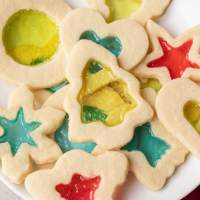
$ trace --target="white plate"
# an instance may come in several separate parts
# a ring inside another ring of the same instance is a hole
[[[121,195],[121,199],[126,200],[152,200],[178,200],[184,197],[197,187],[200,183],[200,175],[199,171],[200,167],[200,160],[199,160],[192,156],[189,156],[186,162],[180,167],[178,169],[175,174],[168,182],[164,189],[158,192],[154,192],[147,189],[141,184],[136,181],[134,177],[130,175],[128,180],[124,187]],[[199,10],[200,6],[200,0],[173,0],[173,2],[168,9],[166,14],[160,19],[160,23],[172,33],[175,35],[177,35],[196,24],[200,23],[200,14]],[[0,89],[1,87],[0,96],[0,106],[6,106],[7,100],[10,93],[14,87],[7,84],[0,80]],[[7,178],[0,174],[0,180],[4,182],[10,189],[26,200],[30,199],[27,194],[23,187],[17,186],[10,183]],[[73,7],[82,7],[87,6],[86,0],[65,0]]]

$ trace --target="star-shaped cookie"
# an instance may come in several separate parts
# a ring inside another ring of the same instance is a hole
[[[147,24],[147,29],[149,33],[152,45],[152,52],[150,52],[142,63],[138,67],[133,70],[133,73],[138,76],[144,78],[154,78],[159,80],[162,86],[169,81],[177,78],[186,77],[191,79],[195,81],[200,81],[200,59],[199,54],[200,36],[199,38],[200,32],[200,26],[197,26],[189,30],[180,36],[176,38],[174,38],[167,33],[164,29],[153,21],[149,21]]]
[[[33,169],[32,160],[37,164],[45,164],[50,163],[56,161],[61,154],[62,153],[58,145],[50,138],[49,134],[55,131],[59,126],[64,118],[65,112],[49,107],[42,108],[38,110],[34,110],[34,98],[32,92],[25,86],[20,86],[12,95],[9,101],[8,108],[0,110],[0,126],[1,130],[0,143],[0,158],[2,161],[2,172],[11,179],[14,183],[22,183],[26,175],[30,173]]]

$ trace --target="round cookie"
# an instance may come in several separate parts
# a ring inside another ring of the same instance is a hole
[[[44,1],[36,0],[4,0],[1,2],[0,13],[0,36],[3,40],[0,44],[0,61],[1,59],[0,68],[0,77],[4,79],[18,84],[23,83],[35,88],[43,88],[50,87],[64,80],[64,68],[66,65],[66,61],[65,54],[62,47],[62,42],[60,33],[61,31],[61,23],[64,17],[71,9],[63,0],[53,1],[55,0],[42,0]]]

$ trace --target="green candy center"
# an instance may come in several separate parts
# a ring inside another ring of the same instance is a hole
[[[45,13],[35,10],[20,10],[13,14],[8,20],[5,25],[3,29],[3,43],[7,54],[13,58],[16,62],[24,65],[35,66],[44,62],[50,59],[55,53],[58,47],[59,43],[59,31],[57,26]]]

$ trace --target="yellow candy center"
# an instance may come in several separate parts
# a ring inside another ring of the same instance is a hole
[[[106,5],[109,7],[110,11],[110,15],[108,19],[108,22],[110,22],[121,19],[127,18],[134,12],[139,8],[142,2],[142,0],[105,0]]]
[[[185,105],[184,110],[184,114],[186,118],[196,130],[200,135],[200,103],[198,103],[194,101],[190,101]]]
[[[110,68],[103,64],[96,61],[92,60],[89,61],[82,74],[83,84],[82,88],[78,97],[78,100],[81,105],[82,109],[82,113],[81,114],[83,123],[99,122],[103,122],[106,126],[114,126],[119,124],[123,122],[126,113],[136,107],[136,103],[134,99],[129,95],[127,86],[125,82],[117,78],[113,73]]]
[[[58,47],[59,43],[59,31],[57,25],[44,13],[39,11],[33,10],[20,10],[13,14],[8,20],[4,27],[3,32],[3,40],[4,46],[8,55],[10,56],[17,62],[24,65],[34,66],[38,64],[42,63],[50,59],[55,53]]]
[[[150,88],[151,88],[157,92],[159,92],[160,88],[161,90],[161,85],[159,81],[156,79],[139,79],[138,77],[139,82],[140,80],[140,85],[141,89]]]

